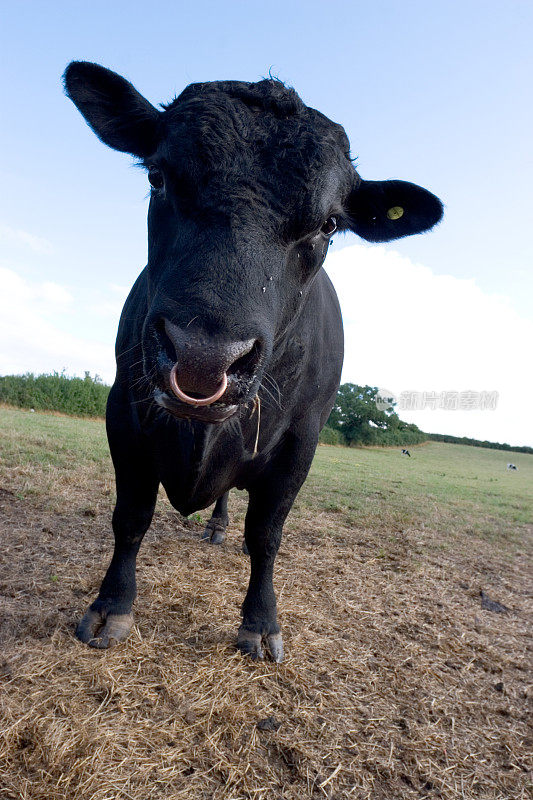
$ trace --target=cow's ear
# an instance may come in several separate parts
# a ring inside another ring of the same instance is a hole
[[[383,242],[426,231],[440,221],[443,213],[442,201],[428,191],[412,183],[397,180],[379,181],[361,181],[349,196],[347,208],[351,223],[350,228],[361,237],[371,242]]]
[[[89,62],[71,62],[65,71],[63,78],[66,92],[95,133],[104,143],[113,148],[143,158],[154,152],[157,147],[160,133],[160,121],[162,113],[149,103],[129,82],[119,75],[97,64]]]

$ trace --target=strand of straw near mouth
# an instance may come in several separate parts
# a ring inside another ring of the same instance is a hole
[[[252,458],[256,457],[258,450],[258,442],[260,429],[261,411],[261,403],[260,399],[257,394],[254,399],[252,412],[250,416],[252,417],[257,409],[258,414],[257,419],[257,428],[255,441],[253,453]]]

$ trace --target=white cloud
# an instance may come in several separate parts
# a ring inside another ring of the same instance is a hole
[[[51,282],[45,282],[38,286],[37,298],[42,299],[46,304],[56,308],[64,308],[70,306],[74,299],[71,293],[63,286],[59,284]]]
[[[126,299],[129,293],[128,287],[111,283],[107,287],[108,291],[105,297],[99,296],[98,300],[89,306],[90,312],[99,317],[118,321]]]
[[[66,370],[69,374],[83,375],[85,370],[98,374],[109,383],[114,379],[114,363],[112,338],[108,344],[89,340],[69,332],[76,327],[84,307],[78,305],[74,310],[75,299],[67,288],[52,282],[33,282],[23,278],[12,270],[0,267],[0,374],[18,374],[30,371],[37,373]]]
[[[17,246],[22,245],[39,254],[49,254],[53,252],[53,246],[48,240],[21,229],[16,229],[4,224],[0,225],[0,243]]]
[[[110,283],[109,288],[113,293],[123,300],[125,299],[129,292],[131,287],[114,283]]]
[[[403,419],[415,422],[425,430],[521,444],[533,444],[533,435],[528,408],[533,392],[533,379],[526,351],[533,339],[533,322],[520,317],[506,297],[485,294],[473,280],[463,280],[447,275],[436,275],[429,269],[385,247],[357,244],[331,253],[327,263],[327,270],[338,292],[345,324],[346,354],[342,380],[385,387],[398,395],[403,391],[487,390],[499,392],[498,407],[493,411],[438,411],[399,412]]]

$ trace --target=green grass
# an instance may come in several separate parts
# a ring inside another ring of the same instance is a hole
[[[507,471],[508,454],[504,452],[460,445],[432,442],[412,449],[412,458],[402,457],[399,449],[322,447],[318,451],[310,476],[299,501],[314,509],[329,511],[336,507],[343,510],[345,521],[354,524],[386,524],[399,527],[425,525],[465,533],[514,538],[515,526],[533,521],[533,456],[519,453],[513,460],[519,468],[518,472]]]
[[[4,407],[0,407],[0,436],[2,461],[6,467],[34,463],[65,468],[73,465],[94,462],[105,464],[110,460],[104,425],[103,421],[77,418],[64,415],[35,412]]]
[[[437,442],[411,448],[412,458],[402,457],[398,448],[350,448],[326,446],[319,447],[308,479],[296,503],[292,518],[327,513],[342,527],[388,528],[393,532],[409,527],[427,527],[437,532],[465,537],[478,536],[509,542],[519,541],[521,528],[533,520],[533,455],[513,453],[513,461],[519,468],[518,472],[507,471],[508,454],[501,451]],[[39,494],[40,476],[50,476],[44,491],[50,491],[50,482],[60,480],[62,475],[93,475],[112,484],[113,474],[103,422],[2,407],[0,411],[0,451],[4,475],[22,473],[24,486],[13,485],[16,492]]]

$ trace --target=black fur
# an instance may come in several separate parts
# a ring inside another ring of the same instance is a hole
[[[329,229],[320,229],[333,216],[339,229],[352,229],[370,241],[383,241],[428,229],[440,219],[443,207],[431,193],[405,182],[363,182],[349,157],[349,143],[343,128],[303,103],[294,90],[273,79],[252,83],[230,81],[191,85],[161,112],[149,103],[124,79],[98,65],[74,61],[65,72],[66,92],[104,143],[142,158],[153,184],[148,219],[149,263],[139,276],[124,306],[116,344],[117,374],[108,402],[107,429],[117,482],[117,503],[113,517],[116,550],[97,598],[77,630],[79,637],[96,646],[107,646],[127,626],[135,591],[135,558],[143,536],[150,523],[160,482],[175,507],[185,515],[223,498],[231,487],[246,489],[250,495],[244,535],[251,562],[251,575],[237,644],[255,657],[261,656],[263,636],[277,661],[283,656],[271,576],[285,518],[309,470],[321,428],[328,416],[338,389],[343,355],[342,321],[335,292],[322,266],[329,245]],[[219,402],[200,410],[178,401],[169,388],[169,372],[176,361],[182,387],[190,393],[211,394],[227,371],[229,388]],[[227,523],[226,498],[217,503],[220,541]],[[402,206],[404,213],[397,221],[387,218],[389,206]]]

